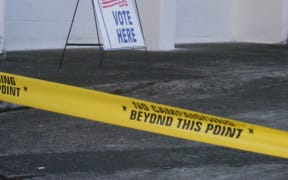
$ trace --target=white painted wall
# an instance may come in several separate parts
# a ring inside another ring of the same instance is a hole
[[[7,50],[50,49],[59,48],[63,48],[64,43],[66,38],[73,14],[76,3],[76,0],[20,0],[7,0],[7,20],[6,24],[7,38]],[[148,48],[151,50],[159,50],[172,49],[174,46],[174,21],[176,0],[138,0],[142,19],[147,40]],[[80,0],[78,11],[71,36],[70,42],[74,42],[97,43],[97,38],[92,9],[91,0]]]
[[[282,33],[283,41],[284,43],[288,44],[288,0],[284,0],[283,5],[283,15],[284,13],[282,21],[284,29],[283,27],[283,35]]]
[[[285,41],[288,35],[288,0],[208,0],[177,0],[176,27],[176,43],[190,43],[213,42],[229,42],[233,41],[244,42],[269,43],[279,43]]]
[[[159,47],[159,43],[158,38],[160,35],[160,31],[159,27],[160,21],[161,21],[159,8],[161,7],[161,1],[149,0],[138,0],[139,11],[140,17],[144,32],[144,36],[146,43],[147,46],[151,48],[148,49],[156,49]],[[149,11],[144,11],[142,10],[147,10],[145,9],[149,9]],[[155,26],[158,28],[154,29],[154,27]],[[140,8],[141,6],[141,10]]]
[[[175,8],[176,4],[176,0],[137,0],[138,3],[140,16],[142,23],[147,46],[149,50],[167,50],[174,49],[175,39],[175,20],[176,10]]]
[[[250,42],[278,43],[287,39],[288,33],[288,0],[186,0],[138,0],[140,13],[147,45],[149,50],[166,50],[173,49],[175,43],[221,42],[239,41]],[[9,51],[14,50],[49,49],[63,48],[77,0],[6,0],[5,39],[5,49]],[[70,42],[79,42],[92,43],[97,42],[91,2],[91,0],[80,0],[80,4],[78,12],[71,36]]]
[[[160,29],[159,44],[158,50],[169,50],[174,49],[175,45],[175,40],[176,12],[176,0],[162,0],[161,13]]]
[[[5,15],[4,11],[5,7],[4,9],[5,5],[4,0],[0,0],[0,53],[1,55],[4,51],[4,18],[5,20],[4,15]]]
[[[76,4],[76,0],[20,0],[7,0],[7,11],[6,28],[7,36],[6,49],[9,50],[44,49],[63,48]],[[97,41],[94,24],[92,7],[90,0],[80,0],[79,9],[71,37],[71,41],[82,42],[80,41],[88,42],[96,40]]]
[[[283,39],[283,22],[282,22],[284,14],[283,9],[283,2],[287,0],[237,0],[235,4],[235,11],[234,17],[235,17],[233,25],[233,31],[234,39],[238,41],[252,42],[263,43],[280,43]]]
[[[177,0],[176,26],[176,43],[215,42],[231,41],[232,35],[232,8],[231,8],[233,4],[232,0]]]

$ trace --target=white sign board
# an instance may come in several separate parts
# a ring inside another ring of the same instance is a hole
[[[138,16],[136,12],[134,7],[133,0],[94,0],[96,14],[102,37],[103,44],[105,50],[117,49],[126,48],[136,48],[145,47],[143,35]]]

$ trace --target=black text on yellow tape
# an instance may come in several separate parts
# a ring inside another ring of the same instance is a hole
[[[165,135],[217,145],[284,158],[288,158],[288,132],[278,130],[237,121],[225,118],[173,107],[116,95],[55,83],[11,74],[0,72],[0,100],[45,110],[97,121],[111,124]]]
[[[0,78],[0,91],[2,95],[6,95],[11,96],[18,97],[20,96],[21,88],[17,86],[16,81],[14,76],[6,75],[1,75]]]

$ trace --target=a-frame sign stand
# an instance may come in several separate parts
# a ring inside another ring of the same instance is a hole
[[[68,33],[65,43],[65,44],[60,61],[59,62],[58,69],[60,69],[62,67],[64,60],[66,52],[68,46],[97,46],[99,50],[99,66],[102,66],[105,52],[104,45],[101,41],[97,18],[95,4],[94,0],[91,0],[91,2],[93,9],[93,13],[94,21],[97,33],[97,37],[98,43],[69,43],[69,40],[73,26],[74,22],[77,12],[80,0],[77,0],[76,6],[74,12],[71,23]],[[139,22],[139,24],[141,32],[143,39],[144,46],[145,50],[146,58],[147,56],[147,61],[149,62],[148,50],[146,46],[145,38],[143,33],[143,29],[140,18],[139,14],[138,3],[137,5],[137,0],[134,0],[136,11],[136,15]]]
[[[99,61],[100,59],[99,65],[100,67],[103,63],[103,60],[105,51],[104,50],[103,45],[100,41],[100,36],[98,27],[96,14],[94,2],[95,1],[91,0],[92,5],[93,9],[93,13],[95,25],[96,26],[97,36],[98,43],[69,43],[69,39],[72,31],[73,26],[77,12],[80,0],[77,0],[76,6],[74,12],[70,26],[67,37],[65,43],[61,58],[59,62],[58,69],[62,69],[61,68],[63,64],[66,52],[67,47],[70,46],[94,46],[99,47]]]

